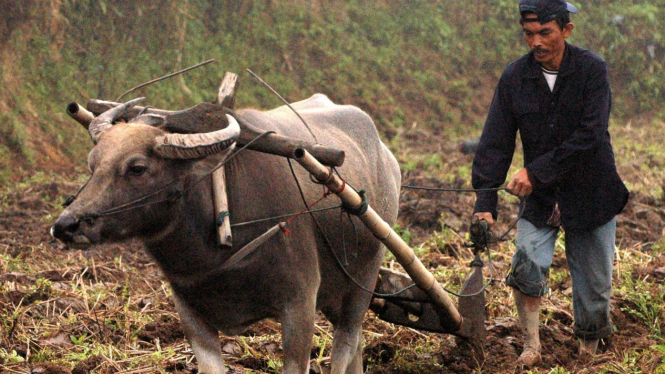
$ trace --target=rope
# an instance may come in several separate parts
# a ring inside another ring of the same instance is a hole
[[[77,191],[74,195],[71,195],[66,198],[65,202],[64,202],[60,205],[65,208],[72,204],[76,199],[84,188],[85,188],[92,178],[92,176],[86,180],[86,181]]]
[[[306,121],[304,119],[291,105],[288,101],[287,101],[275,90],[267,83],[251,70],[247,68],[246,70],[256,79],[267,88],[274,94],[283,102],[284,102],[287,107],[291,109],[302,122],[305,126],[316,143],[319,144],[319,142],[317,138]]]
[[[517,218],[514,221],[511,225],[498,240],[498,241],[502,241],[506,240],[505,238],[510,231],[514,228],[515,228],[518,222],[522,217],[525,209],[525,200],[524,198],[520,198],[520,205]]]
[[[356,216],[360,216],[366,213],[369,207],[368,201],[366,195],[366,191],[362,189],[357,193],[361,198],[361,203],[357,207],[353,207],[347,204],[343,203],[343,209],[348,213]]]
[[[341,208],[341,205],[334,206],[325,208],[320,208],[318,209],[294,213],[266,218],[249,221],[247,221],[240,223],[232,224],[231,227],[237,227],[249,225],[257,223],[260,223],[272,220],[288,218],[300,215],[304,213],[314,213],[331,210]]]
[[[316,205],[325,199],[329,196],[329,193],[324,193],[322,197],[317,200],[317,201],[310,205],[305,204],[306,208],[300,212],[296,214],[286,222],[288,224],[300,216],[306,213],[311,211],[311,207],[312,207]]]
[[[139,202],[143,201],[166,190],[177,182],[177,180],[173,180],[161,188],[149,194],[137,199],[121,205],[117,206],[95,214],[95,213],[87,215],[86,217],[95,218],[112,215],[136,209],[147,206],[169,201],[174,201],[181,198],[183,194],[182,189],[176,190],[168,197],[164,199],[143,203],[145,204],[133,205]]]
[[[459,188],[444,188],[428,187],[422,186],[406,185],[402,185],[401,188],[408,189],[421,190],[425,190],[445,192],[473,192],[496,191],[510,191],[506,187],[490,188],[483,188],[477,189],[469,188],[471,189]]]
[[[210,177],[211,174],[225,165],[229,162],[241,152],[245,150],[252,144],[268,134],[274,133],[274,131],[268,131],[260,134],[221,162],[214,168],[199,179],[192,183],[186,188],[182,188],[174,190],[171,195],[164,199],[148,202],[143,204],[135,205],[166,190],[178,182],[178,180],[174,180],[168,183],[164,186],[151,193],[129,202],[97,213],[88,214],[79,218],[82,220],[93,220],[100,217],[112,215],[164,202],[179,200],[184,194],[185,190],[189,189]],[[70,204],[75,200],[78,195],[87,185],[90,180],[88,180],[73,197],[68,198],[66,202]]]
[[[145,83],[139,85],[125,92],[116,99],[116,102],[120,102],[121,99],[126,95],[138,89],[165,79],[167,79],[180,74],[216,61],[215,59],[211,59],[204,62],[198,64],[178,71],[156,79],[151,80]]]
[[[347,220],[348,220],[353,230],[355,237],[355,253],[351,256],[355,258],[359,255],[358,254],[360,248],[358,231],[350,213],[344,209],[343,205],[340,210],[339,220],[339,224],[341,229],[341,239],[344,256],[344,267],[349,266],[347,251],[345,230],[343,225],[344,223],[344,214],[346,213]]]
[[[292,165],[291,161],[287,158],[290,169],[297,186],[303,202],[307,208],[303,212],[296,214],[298,215],[309,212],[314,221],[331,251],[338,265],[346,277],[361,290],[379,298],[390,299],[401,299],[410,300],[405,298],[400,298],[398,295],[417,285],[414,283],[396,292],[389,294],[378,293],[363,286],[347,271],[344,263],[348,264],[348,260],[343,263],[335,251],[333,245],[324,231],[308,205],[300,184]],[[490,278],[486,284],[478,291],[470,294],[464,294],[458,293],[444,287],[442,289],[453,296],[460,297],[471,297],[479,295],[483,292],[495,281],[494,276],[494,269],[492,265],[490,249],[488,243],[483,246],[487,250],[488,256],[488,265],[490,268]],[[404,188],[423,189],[440,191],[461,192],[493,191],[508,190],[504,187],[483,189],[465,189],[435,188],[415,186],[403,186]],[[515,226],[517,222],[522,216],[524,205],[524,199],[521,199],[520,207],[520,211],[516,220],[500,238],[501,241]],[[333,171],[344,181],[340,174],[335,168],[331,168],[331,176]],[[366,198],[363,193],[363,202],[366,202]],[[344,244],[344,253],[346,256],[346,248]],[[321,182],[315,181],[315,183],[322,184]],[[344,185],[348,184],[345,181]],[[320,199],[315,204],[322,200]],[[345,240],[343,235],[343,242]]]
[[[409,286],[392,294],[381,294],[367,288],[362,285],[351,276],[348,272],[334,249],[334,247],[316,217],[310,212],[310,216],[311,216],[335,258],[336,262],[346,277],[360,289],[365,292],[369,293],[376,297],[382,298],[386,298],[398,295],[417,285],[414,284]],[[291,160],[287,158],[290,169],[299,191],[302,200],[305,206],[309,209],[307,202],[298,179],[292,165]]]
[[[478,291],[474,293],[468,294],[460,294],[452,291],[443,287],[444,291],[448,292],[448,293],[458,297],[471,297],[479,295],[483,292],[495,281],[494,276],[494,268],[492,264],[490,246],[490,240],[480,246],[481,251],[487,251],[488,262],[488,266],[490,270],[490,277],[485,285]],[[519,220],[522,216],[524,212],[525,203],[522,197],[520,200],[520,208],[516,219],[497,241],[504,241],[505,236],[514,228]],[[472,262],[472,266],[476,260],[475,258]]]
[[[459,298],[464,297],[471,297],[476,296],[482,293],[495,281],[494,276],[494,268],[492,265],[490,250],[489,245],[486,245],[484,249],[487,250],[488,258],[488,266],[490,270],[490,277],[487,282],[483,286],[481,289],[474,293],[466,294],[457,293],[449,289],[442,287],[442,289],[450,294],[455,296]],[[472,265],[477,259],[476,257],[472,262]]]

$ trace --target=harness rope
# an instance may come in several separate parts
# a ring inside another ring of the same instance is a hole
[[[473,189],[455,188],[444,188],[428,187],[422,186],[404,185],[400,188],[408,189],[421,190],[425,190],[441,192],[473,192],[496,191],[510,191],[506,187],[488,188]]]
[[[323,231],[321,226],[316,218],[312,215],[310,210],[310,214],[314,220],[331,250],[339,266],[343,272],[358,288],[379,298],[399,300],[410,300],[410,299],[397,296],[415,286],[415,284],[410,285],[396,292],[389,294],[382,294],[366,288],[357,282],[346,270],[345,266],[349,266],[347,261],[346,265],[342,263],[330,241]],[[478,291],[470,294],[460,294],[444,287],[442,289],[452,295],[459,297],[472,297],[482,293],[495,281],[494,276],[494,269],[492,264],[489,241],[479,248],[488,252],[488,265],[490,269],[490,278],[486,284]],[[448,192],[467,192],[490,191],[509,191],[504,187],[479,189],[461,189],[424,187],[406,185],[402,188],[419,189]],[[516,225],[523,214],[524,208],[524,199],[520,198],[520,208],[517,219],[513,222],[507,230],[501,235],[497,241],[504,241],[505,238]],[[360,215],[364,213],[368,207],[366,196],[362,193],[363,202],[357,210],[353,211],[346,210],[344,206],[340,207],[349,214]],[[291,162],[287,159],[304,204],[309,209],[298,179],[293,169]],[[342,191],[347,183],[341,176],[339,172],[336,168],[331,168],[331,176],[333,171],[341,178],[343,182]],[[321,184],[325,183],[312,179],[310,174],[310,178],[314,183]],[[344,238],[343,241],[345,258],[346,256],[346,250]],[[342,227],[342,239],[344,236],[344,230]]]
[[[209,177],[215,171],[224,166],[240,153],[248,148],[252,144],[268,134],[275,133],[274,131],[267,131],[260,134],[228,157],[200,178],[189,185],[185,188],[179,188],[173,191],[171,196],[161,200],[152,201],[137,205],[134,205],[150,198],[166,190],[178,182],[178,180],[174,180],[153,192],[132,201],[108,209],[97,213],[92,213],[79,217],[80,220],[92,220],[104,216],[112,215],[168,201],[175,201],[183,197],[185,191],[197,185],[201,182]],[[92,175],[77,192],[76,194],[68,197],[63,206],[71,205],[81,192],[87,185],[92,177]]]
[[[311,208],[326,198],[333,192],[325,188],[323,196],[311,205],[307,203],[304,193],[292,165],[291,160],[287,158],[290,170],[298,188],[300,195],[305,207],[301,212],[285,215],[272,217],[239,223],[230,226],[234,227],[248,225],[283,218],[291,217],[286,223],[290,223],[305,213],[309,213],[322,234],[338,265],[347,278],[353,282],[358,288],[379,298],[399,300],[411,300],[398,295],[417,285],[414,284],[410,285],[396,292],[388,294],[378,293],[363,286],[345,269],[348,264],[346,253],[346,242],[344,238],[344,230],[342,227],[342,240],[344,248],[345,262],[341,260],[335,250],[330,240],[323,230],[322,226],[313,214],[313,213],[335,209],[341,209],[341,214],[346,211],[350,221],[355,231],[355,225],[350,218],[350,214],[357,215],[361,215],[367,210],[367,200],[365,194],[361,194],[363,201],[359,209],[354,211],[351,207],[346,207],[342,205],[312,210]],[[490,270],[490,278],[486,284],[477,292],[469,294],[460,294],[444,287],[443,290],[454,296],[461,297],[472,297],[481,294],[495,281],[494,276],[494,269],[492,265],[489,241],[481,248],[487,251],[488,255],[488,263]],[[508,191],[506,187],[479,189],[463,189],[441,188],[426,187],[406,185],[402,188],[439,191],[446,192],[466,192],[489,191]],[[517,219],[513,222],[507,230],[496,241],[504,241],[506,236],[510,233],[522,216],[524,209],[524,199],[520,199],[520,208]],[[343,182],[342,186],[338,192],[342,191],[348,183],[341,176],[339,172],[336,168],[331,168],[330,176],[334,172],[341,178]],[[310,174],[310,178],[313,183],[322,184],[326,183],[314,179]],[[288,235],[289,230],[282,226],[282,230]]]
[[[378,293],[363,286],[346,270],[346,265],[341,261],[328,237],[323,230],[318,220],[314,217],[305,197],[298,179],[293,168],[291,161],[287,158],[291,172],[299,191],[302,200],[306,207],[305,211],[309,211],[320,232],[321,232],[338,265],[347,278],[351,280],[357,287],[363,291],[371,294],[376,297],[387,299],[399,299],[408,300],[408,299],[399,297],[398,295],[417,285],[414,284],[410,285],[396,292],[389,294]],[[494,269],[492,265],[489,242],[486,242],[482,248],[488,252],[488,264],[490,268],[490,278],[486,284],[478,291],[470,294],[460,294],[444,287],[443,290],[454,296],[461,297],[472,297],[482,293],[495,281],[494,276]],[[407,188],[411,187],[414,189],[430,189],[440,191],[469,192],[474,192],[482,190],[494,190],[492,191],[508,190],[504,187],[486,189],[447,189],[422,188],[415,186],[404,186]],[[520,199],[520,209],[517,219],[513,222],[506,232],[501,235],[498,241],[502,241],[515,226],[517,222],[522,216],[524,208],[524,199]],[[348,214],[361,215],[366,211],[367,200],[363,193],[363,203],[358,211],[354,212],[347,211]],[[341,178],[344,183],[342,189],[347,183],[341,176],[336,168],[331,168],[331,176],[333,171]],[[344,251],[346,258],[346,251],[345,242],[343,238]],[[322,184],[324,183],[313,180],[314,183]],[[342,237],[344,237],[344,230],[342,226]]]
[[[331,210],[341,208],[341,205],[328,207],[316,209],[307,211],[308,210],[303,210],[302,212],[294,213],[266,218],[249,221],[241,222],[242,223],[231,224],[231,227],[239,227],[253,224],[260,223],[273,220],[278,220],[280,219],[293,217],[302,215],[304,213],[314,213]]]
[[[477,245],[481,252],[483,251],[487,251],[488,262],[488,266],[490,271],[490,277],[480,290],[476,292],[469,294],[462,294],[456,293],[443,287],[442,288],[447,292],[455,296],[460,297],[471,297],[476,296],[480,294],[486,290],[495,280],[494,275],[494,267],[492,264],[490,246],[489,244],[492,242],[491,237],[491,230],[487,233],[490,234],[488,240],[483,243],[476,243],[472,238],[473,246]],[[504,239],[516,225],[519,220],[522,216],[524,211],[524,200],[522,197],[520,200],[520,206],[517,218],[503,234],[495,241],[497,242],[504,241]],[[475,258],[470,265],[473,265],[476,260]]]
[[[361,284],[350,274],[348,272],[334,249],[334,247],[322,227],[317,218],[310,212],[310,215],[318,228],[336,260],[337,263],[344,274],[350,280],[360,289],[365,292],[369,293],[376,297],[387,298],[398,295],[417,285],[414,284],[409,286],[397,292],[389,294],[384,294],[378,293],[365,287]],[[292,165],[291,160],[287,158],[290,169],[299,191],[302,200],[308,211],[309,207],[300,184]]]
[[[288,163],[305,207],[301,212],[239,223],[230,226],[237,227],[272,220],[290,217],[291,218],[279,227],[288,235],[289,231],[285,226],[304,214],[309,213],[320,231],[343,273],[360,289],[377,297],[388,299],[401,299],[398,295],[417,285],[413,284],[393,293],[387,294],[378,293],[363,286],[349,274],[346,268],[348,261],[346,254],[346,246],[344,238],[344,228],[342,234],[345,259],[344,264],[335,251],[331,242],[313,213],[336,209],[341,209],[341,215],[345,210],[349,219],[355,230],[355,226],[349,215],[362,215],[367,210],[367,200],[363,190],[359,192],[364,201],[357,210],[343,205],[312,210],[312,208],[334,192],[325,188],[323,196],[311,205],[308,204],[292,165],[291,161],[287,158]],[[241,152],[245,150],[252,144],[268,134],[275,133],[274,131],[267,131],[259,135],[225,159],[202,177],[186,187],[177,188],[169,192],[169,196],[161,200],[149,201],[142,204],[137,204],[167,190],[179,181],[175,179],[153,192],[134,200],[97,213],[91,213],[80,217],[80,221],[90,221],[100,217],[112,215],[164,202],[175,201],[183,197],[185,191],[206,179],[214,172],[225,165]],[[507,191],[506,187],[477,189],[440,188],[405,185],[401,188],[409,189],[452,192]],[[446,292],[458,297],[470,297],[482,293],[494,280],[489,245],[485,244],[484,248],[488,253],[488,260],[491,274],[491,278],[478,292],[471,294],[460,294],[446,288],[442,287]],[[62,205],[65,207],[71,205],[91,180],[92,176],[79,188],[75,195],[70,195]],[[516,220],[497,241],[503,241],[505,237],[515,226],[523,214],[523,198],[520,205],[520,211]],[[331,168],[330,176],[334,172],[341,178],[339,171],[335,168]],[[342,178],[343,183],[339,192],[345,188],[347,182]],[[323,183],[313,180],[317,184]],[[356,230],[356,237],[358,242],[358,235]]]

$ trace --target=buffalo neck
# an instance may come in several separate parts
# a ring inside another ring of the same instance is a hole
[[[165,229],[157,236],[145,241],[146,248],[160,266],[165,274],[170,280],[184,277],[191,280],[196,276],[204,277],[218,269],[220,264],[231,255],[228,249],[219,246],[216,242],[214,216],[211,197],[210,182],[206,181],[197,185],[194,189],[187,191],[183,198],[173,207],[175,211]]]

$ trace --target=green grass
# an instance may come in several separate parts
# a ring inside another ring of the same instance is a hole
[[[182,4],[173,0],[127,4],[116,1],[71,1],[55,3],[37,0],[15,10],[12,31],[0,47],[2,93],[0,97],[0,155],[8,153],[17,158],[15,164],[0,164],[0,180],[8,181],[32,168],[51,168],[55,165],[81,165],[90,143],[84,131],[64,115],[64,106],[71,101],[83,103],[90,98],[115,99],[124,91],[146,81],[213,57],[218,63],[139,90],[136,95],[147,96],[150,105],[176,110],[213,99],[224,71],[233,71],[242,75],[237,105],[270,108],[282,103],[244,71],[250,67],[292,102],[321,91],[337,102],[358,105],[373,117],[382,131],[413,126],[441,133],[446,138],[469,135],[480,130],[496,82],[505,65],[527,51],[522,41],[514,2],[510,0],[459,3],[452,7],[440,2],[360,2],[355,0],[311,3],[250,1],[239,3],[192,1]],[[580,3],[581,12],[573,18],[576,28],[571,41],[598,52],[608,61],[614,91],[615,113],[620,119],[641,115],[665,117],[661,103],[665,101],[664,35],[659,22],[665,14],[665,0],[637,2],[625,1],[604,1],[591,12]],[[626,16],[625,28],[611,23],[616,14]],[[425,167],[439,168],[437,159],[425,159]],[[656,57],[650,58],[646,47],[655,42]],[[139,23],[136,17],[159,12],[159,17],[142,17]],[[2,14],[0,23],[10,21]]]
[[[369,113],[404,170],[450,184],[462,180],[469,187],[471,157],[459,156],[453,144],[479,136],[497,78],[506,64],[525,52],[513,0],[447,3],[408,1],[361,2],[356,0],[324,2],[264,1],[223,2],[159,0],[155,2],[85,1],[50,2],[34,0],[11,15],[18,22],[0,48],[0,214],[14,213],[22,198],[50,183],[61,184],[64,170],[77,185],[86,181],[85,160],[92,143],[84,130],[64,114],[66,103],[97,98],[113,100],[132,86],[213,57],[218,63],[137,91],[136,96],[147,96],[150,105],[176,110],[213,99],[225,70],[242,76],[236,106],[270,108],[282,103],[244,71],[250,67],[291,102],[321,91],[336,102],[357,105]],[[185,367],[194,359],[183,339],[167,342],[143,337],[152,325],[171,326],[177,321],[168,286],[134,249],[104,248],[113,254],[56,250],[48,242],[29,243],[16,232],[3,235],[0,247],[0,274],[15,272],[33,276],[49,269],[72,275],[61,281],[0,282],[0,296],[21,292],[22,302],[0,304],[0,364],[19,371],[29,364],[57,363],[71,369],[85,361],[99,357],[99,372],[146,369],[168,372],[178,365]],[[659,210],[665,200],[665,131],[665,70],[663,66],[665,1],[601,1],[593,6],[575,1],[581,12],[572,19],[577,26],[570,41],[598,52],[609,63],[615,110],[610,128],[619,169],[638,204]],[[650,243],[634,241],[617,249],[614,298],[625,302],[620,310],[651,335],[649,347],[620,346],[610,353],[608,362],[593,368],[606,373],[665,372],[663,285],[655,276],[636,276],[639,270],[665,253],[665,239],[659,238]],[[398,348],[390,363],[371,361],[368,369],[384,367],[405,373],[435,372],[443,369],[434,357],[454,344],[448,336],[408,331],[373,318],[365,324],[365,343],[389,342]],[[441,225],[426,240],[418,239],[413,228],[395,226],[395,231],[412,246],[446,287],[459,290],[471,255],[462,247],[465,234]],[[260,323],[261,334],[222,339],[238,347],[240,354],[228,354],[231,365],[244,357],[257,358],[269,373],[281,368],[281,356],[262,351],[263,344],[280,342],[277,323]],[[508,243],[493,249],[497,281],[486,298],[489,318],[514,316],[509,289],[502,284],[515,245]],[[330,325],[321,324],[314,341],[313,365],[328,366],[330,359]],[[34,211],[35,224],[45,229],[60,212],[63,196],[38,198],[44,209]],[[547,296],[546,307],[570,309],[571,297],[554,292]],[[575,368],[563,365],[531,371],[535,373],[571,373]],[[522,168],[523,156],[517,151],[508,176]],[[566,270],[552,272],[552,281],[569,282]],[[50,346],[40,342],[62,335],[67,344]],[[502,193],[500,201],[511,207],[517,206],[517,199]],[[612,22],[619,13],[627,17],[623,29]],[[648,57],[647,44],[655,42],[657,58]],[[1,27],[10,13],[0,12]],[[442,249],[458,248],[457,257]],[[481,372],[495,372],[502,369],[484,367]],[[562,239],[557,242],[557,255],[561,256]],[[27,298],[42,295],[30,304]]]
[[[35,277],[26,283],[0,281],[0,298],[17,291],[23,294],[21,303],[0,303],[0,340],[4,345],[0,351],[0,364],[12,369],[25,367],[26,363],[32,367],[52,363],[71,369],[90,360],[98,359],[104,370],[139,370],[150,367],[165,373],[175,367],[185,368],[194,358],[184,339],[164,342],[164,335],[152,340],[144,338],[152,325],[177,327],[177,317],[170,301],[170,290],[159,274],[136,249],[106,248],[91,252],[54,250],[47,242],[26,242],[18,232],[0,239],[0,274],[15,272]],[[640,346],[619,345],[605,357],[608,361],[593,366],[593,370],[606,373],[663,372],[663,306],[665,290],[659,279],[640,270],[663,255],[665,246],[662,238],[646,244],[626,237],[618,249],[613,296],[621,305],[617,311],[647,332]],[[365,324],[365,346],[389,342],[395,353],[387,362],[373,355],[367,370],[386,368],[404,373],[445,372],[447,366],[440,364],[438,352],[449,352],[454,345],[449,336],[417,332],[388,324],[370,316]],[[471,254],[463,245],[467,240],[465,233],[441,223],[453,218],[464,219],[456,213],[448,212],[440,218],[440,227],[428,233],[427,239],[416,235],[408,225],[394,227],[395,231],[411,243],[419,257],[446,289],[459,290],[467,272]],[[39,194],[37,214],[31,216],[35,223],[46,226],[61,209],[57,204],[60,200],[41,193],[53,183],[63,188],[63,177],[43,171],[0,190],[0,207],[5,214],[16,212],[19,203],[24,197]],[[278,372],[282,364],[280,352],[271,353],[263,348],[267,344],[280,344],[279,325],[269,321],[259,324],[260,333],[236,337],[222,337],[222,345],[229,344],[238,346],[238,353],[226,354],[229,364],[238,366],[244,360],[253,360],[257,372]],[[514,247],[511,242],[492,248],[493,261],[496,266],[495,282],[487,296],[488,318],[515,317],[509,289],[502,284]],[[643,144],[617,156],[620,169],[659,150],[647,143],[660,141],[656,130],[649,130],[642,134],[642,127],[615,124],[612,130],[617,148],[628,147],[638,136]],[[467,177],[470,159],[451,157],[425,157],[419,160],[435,160],[436,167],[426,172],[442,183]],[[328,367],[330,363],[331,326],[317,320],[317,332],[313,342],[312,366]],[[544,300],[544,323],[552,327],[552,310],[561,309],[571,314],[571,296],[552,291]],[[571,364],[535,369],[532,373],[558,373],[577,372]],[[40,280],[35,275],[48,270],[70,275],[63,281]],[[551,273],[551,284],[570,282],[566,269],[557,269]],[[638,195],[645,206],[655,209],[659,206],[646,195]],[[87,177],[84,172],[67,188],[73,191]],[[563,235],[557,239],[556,256],[563,256]],[[43,344],[45,340],[58,338],[67,343],[63,346]],[[665,178],[656,171],[650,186],[662,184]],[[625,176],[634,184],[643,183],[640,173]],[[504,369],[484,366],[479,372],[496,373]],[[514,211],[518,203],[501,194]],[[31,354],[26,358],[25,345],[30,340]],[[417,147],[409,150],[411,156],[418,154]],[[490,270],[486,267],[484,271],[487,279]]]
[[[615,291],[622,299],[629,302],[630,306],[624,308],[624,310],[637,317],[647,326],[651,329],[652,334],[656,337],[662,337],[662,324],[665,319],[665,310],[662,309],[665,304],[665,286],[655,281],[644,279],[636,279],[630,274],[625,274],[621,277],[622,281]]]

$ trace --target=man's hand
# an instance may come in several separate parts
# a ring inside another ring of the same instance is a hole
[[[494,222],[494,220],[491,212],[477,212],[473,214],[478,217],[478,218],[487,222],[490,227],[493,226]]]
[[[529,179],[527,169],[525,168],[519,171],[513,178],[506,187],[509,193],[510,193],[521,198],[528,196],[533,190],[533,185]]]

